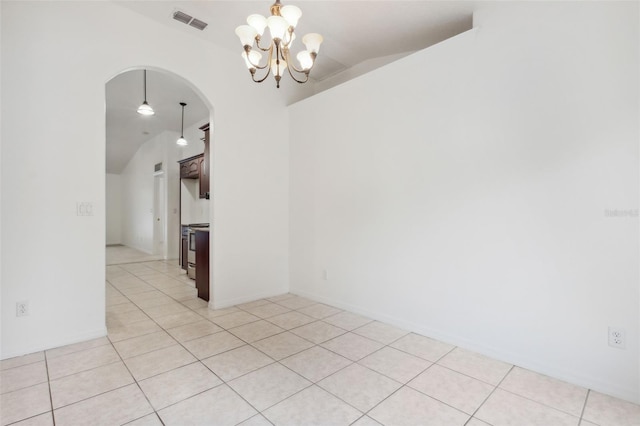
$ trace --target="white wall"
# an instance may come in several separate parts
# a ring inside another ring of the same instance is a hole
[[[177,164],[173,164],[167,161],[168,148],[175,144],[175,140],[179,135],[175,132],[166,131],[144,143],[127,164],[121,173],[122,183],[122,216],[123,220],[122,233],[122,240],[124,244],[150,254],[154,252],[154,211],[154,165],[162,162],[165,169],[177,168]],[[165,196],[169,214],[173,215],[173,209],[177,207],[177,199]],[[177,180],[171,179],[166,175],[165,191],[172,185],[177,185]],[[166,234],[170,238],[177,238],[177,231],[172,234]]]
[[[213,249],[215,253],[212,275],[214,304],[226,304],[287,291],[288,279],[288,140],[281,135],[287,124],[287,112],[275,88],[253,84],[247,76],[244,64],[234,55],[190,34],[191,28],[158,24],[112,2],[56,2],[2,1],[1,8],[2,116],[1,142],[2,246],[12,248],[2,254],[2,359],[105,334],[104,292],[105,200],[105,83],[119,72],[136,67],[163,69],[181,76],[201,92],[213,109],[215,130],[213,140],[213,203],[217,229]],[[93,201],[95,216],[76,217],[76,201]],[[29,299],[30,316],[15,318],[15,302]],[[25,176],[20,179],[5,179],[9,176]],[[255,138],[255,129],[260,129],[260,138]],[[252,117],[248,127],[246,117]]]
[[[122,240],[121,238],[122,216],[122,188],[120,175],[106,173],[106,180],[105,214],[106,226],[106,244],[121,244]]]
[[[351,309],[439,339],[578,384],[639,402],[639,281],[638,218],[606,218],[605,209],[637,209],[639,189],[638,120],[638,3],[576,2],[540,3],[496,3],[479,6],[474,21],[480,30],[468,32],[291,106],[290,278],[292,291]],[[626,351],[607,346],[607,326],[624,327],[628,338]],[[321,279],[326,268],[329,280]]]

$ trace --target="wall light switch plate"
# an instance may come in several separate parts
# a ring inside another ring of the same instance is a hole
[[[86,202],[77,202],[76,204],[77,212],[77,216],[93,216],[93,204],[94,203],[85,201]]]

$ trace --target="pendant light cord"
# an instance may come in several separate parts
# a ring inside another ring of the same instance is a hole
[[[181,102],[182,110],[182,115],[181,132],[181,138],[183,138],[184,122],[184,108],[186,105],[186,103]]]
[[[144,86],[144,100],[145,104],[147,102],[146,95],[146,68],[144,71],[143,88]]]

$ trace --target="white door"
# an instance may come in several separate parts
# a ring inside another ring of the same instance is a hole
[[[166,258],[166,245],[165,243],[166,239],[165,212],[166,208],[165,203],[165,185],[164,174],[159,174],[154,177],[154,210],[153,217],[154,225],[153,223],[154,241],[154,255],[160,255]]]

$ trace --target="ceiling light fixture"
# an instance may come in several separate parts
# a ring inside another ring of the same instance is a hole
[[[144,71],[143,83],[144,91],[144,100],[142,104],[138,107],[137,112],[142,115],[149,116],[154,115],[155,113],[152,107],[147,103],[146,94],[146,68]]]
[[[180,146],[184,146],[188,145],[188,143],[183,134],[184,128],[184,108],[187,104],[183,102],[180,103],[180,104],[182,108],[182,119],[181,130],[181,134],[180,138],[176,141],[176,144]]]
[[[277,0],[271,7],[271,16],[267,18],[258,14],[250,15],[247,19],[248,25],[238,26],[235,31],[244,49],[242,55],[254,81],[258,83],[262,82],[273,72],[278,88],[283,74],[286,69],[293,80],[299,83],[306,83],[323,39],[321,35],[316,33],[307,34],[301,39],[307,49],[298,53],[296,57],[300,64],[301,69],[297,68],[290,59],[290,50],[295,37],[294,31],[302,12],[298,7],[291,5],[284,6]],[[260,41],[266,27],[270,29],[271,41],[268,47],[261,47]],[[264,65],[260,65],[262,54],[253,49],[254,41],[257,48],[264,52],[268,52],[268,59]],[[255,75],[258,69],[267,69],[264,77],[257,79]],[[300,75],[304,74],[304,79],[295,78],[293,71]]]

